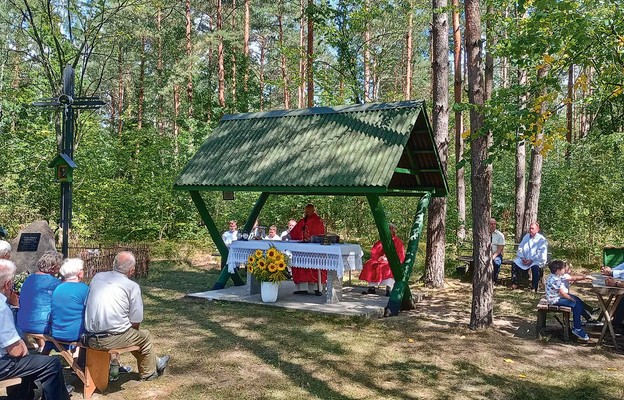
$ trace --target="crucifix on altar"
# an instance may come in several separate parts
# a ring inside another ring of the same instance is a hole
[[[72,215],[72,192],[73,170],[77,167],[73,160],[74,154],[74,134],[75,110],[97,109],[106,103],[96,97],[80,97],[74,98],[74,68],[69,64],[63,69],[62,86],[62,92],[58,97],[42,99],[33,103],[34,106],[55,110],[60,110],[62,114],[62,133],[60,151],[56,157],[50,162],[49,167],[55,168],[55,178],[60,183],[61,189],[59,225],[62,230],[62,252],[64,257],[68,257],[68,238]]]

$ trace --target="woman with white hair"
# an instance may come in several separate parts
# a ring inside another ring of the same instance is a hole
[[[82,280],[84,276],[83,266],[84,262],[78,258],[69,258],[64,261],[60,269],[60,273],[64,278],[64,282],[59,285],[54,291],[52,295],[50,322],[50,333],[52,337],[62,341],[76,341],[84,331],[84,318],[85,302],[88,294],[89,288]]]

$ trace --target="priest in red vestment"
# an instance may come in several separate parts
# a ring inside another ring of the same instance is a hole
[[[365,294],[376,294],[375,287],[382,286],[386,286],[386,296],[389,296],[392,288],[395,282],[392,271],[382,245],[381,241],[378,241],[372,246],[370,259],[366,262],[360,274],[359,279],[367,282],[369,288],[362,293]],[[400,262],[403,263],[405,256],[404,246],[402,242],[396,234],[397,228],[393,223],[389,225],[392,236],[392,240],[396,249]]]
[[[304,211],[304,218],[301,219],[290,232],[290,235],[293,240],[300,240],[305,242],[309,242],[312,236],[325,234],[325,228],[323,220],[316,214],[315,206],[311,204],[306,204]],[[308,294],[308,283],[312,287],[318,283],[318,270],[314,269],[291,267],[293,279],[296,287],[295,294]],[[325,285],[327,277],[327,271],[322,270],[321,273],[321,283]],[[316,295],[321,295],[319,289],[315,290]]]

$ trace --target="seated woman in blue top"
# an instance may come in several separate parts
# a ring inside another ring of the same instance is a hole
[[[64,282],[59,285],[54,291],[51,303],[50,328],[50,334],[55,338],[62,341],[76,341],[84,331],[84,316],[85,304],[89,288],[82,280],[84,276],[83,268],[84,262],[78,258],[72,258],[64,260],[59,273],[64,277]]]
[[[50,335],[59,341],[68,342],[78,341],[81,335],[84,331],[84,316],[85,304],[89,288],[82,280],[84,276],[83,268],[84,264],[83,260],[76,258],[65,259],[60,269],[60,274],[64,277],[64,282],[57,286],[52,295],[50,321]],[[78,354],[78,361],[79,365],[84,365],[85,355],[83,348]],[[42,354],[48,354],[54,347],[51,342],[47,342]],[[62,345],[66,348],[69,346]]]
[[[51,309],[51,304],[52,294],[61,281],[54,276],[58,273],[62,259],[62,255],[56,252],[47,252],[37,261],[37,272],[28,276],[25,280],[20,291],[19,308],[17,315],[17,325],[23,332],[41,334],[46,333]],[[40,348],[44,343],[39,343]]]

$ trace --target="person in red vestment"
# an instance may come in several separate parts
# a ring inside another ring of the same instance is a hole
[[[363,294],[376,294],[375,286],[386,286],[386,296],[389,296],[392,288],[395,282],[392,271],[382,245],[381,241],[378,241],[372,246],[370,259],[366,262],[360,274],[359,279],[367,282],[368,286],[367,290],[363,291]],[[390,231],[392,236],[392,240],[396,249],[400,262],[403,263],[405,256],[404,246],[402,242],[396,234],[398,228],[393,224],[389,224]]]
[[[295,226],[290,232],[290,237],[294,240],[300,240],[305,242],[309,242],[312,236],[325,234],[325,228],[323,220],[316,214],[315,206],[311,204],[306,204],[304,211],[304,216]],[[296,287],[295,294],[308,294],[308,284],[318,284],[318,270],[314,269],[291,267],[293,279]],[[321,283],[325,285],[327,278],[327,271],[322,270],[321,273]],[[319,296],[322,294],[317,288],[314,293]]]

